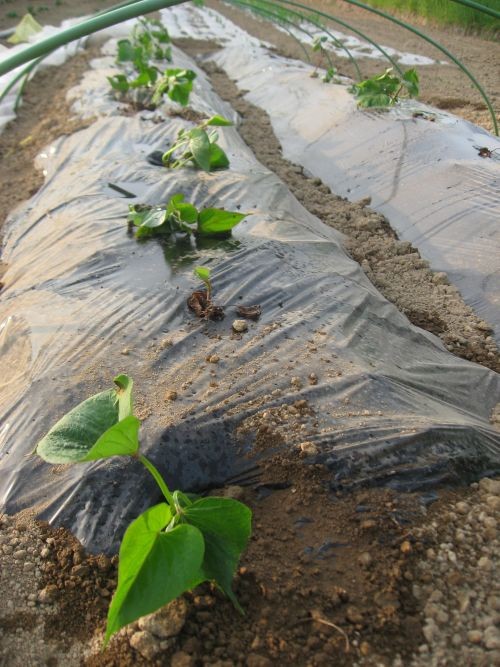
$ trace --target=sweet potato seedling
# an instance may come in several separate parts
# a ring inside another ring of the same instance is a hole
[[[312,51],[320,54],[314,70],[311,75],[312,78],[318,78],[318,69],[323,67],[326,55],[326,52],[323,45],[327,40],[328,38],[324,35],[314,37],[312,45]],[[334,66],[329,66],[322,78],[322,82],[328,83],[332,82],[337,83],[339,82],[337,70]]]
[[[383,74],[370,78],[353,85],[350,90],[356,97],[358,101],[358,107],[364,108],[377,107],[387,107],[395,105],[402,97],[417,98],[419,93],[419,77],[417,71],[413,68],[406,71],[401,78],[393,73],[392,68],[388,68]]]
[[[194,274],[205,284],[207,293],[207,300],[211,301],[212,290],[211,275],[211,270],[207,267],[203,267],[199,266],[194,268]]]
[[[164,95],[183,106],[187,106],[196,74],[193,70],[185,69],[167,69],[162,75],[156,66],[136,61],[136,71],[131,77],[124,74],[119,74],[108,78],[113,90],[118,94],[119,98],[124,98],[141,107],[153,109],[159,105]]]
[[[159,471],[139,450],[140,420],[133,415],[132,379],[125,375],[118,375],[114,380],[116,387],[90,397],[63,416],[37,445],[37,454],[49,463],[58,464],[88,462],[115,456],[127,456],[145,466],[156,482],[164,498],[163,502],[151,507],[136,518],[125,531],[119,551],[118,583],[108,611],[105,645],[119,629],[145,615],[150,614],[204,581],[213,581],[231,600],[238,610],[242,610],[230,586],[241,554],[245,548],[251,533],[251,510],[241,502],[226,498],[189,496],[179,490],[171,492]]]
[[[192,204],[184,201],[184,195],[180,193],[173,196],[165,206],[129,205],[128,223],[135,229],[135,238],[142,239],[154,236],[168,237],[180,233],[197,236],[214,237],[227,237],[233,228],[246,217],[246,213],[233,212],[215,208],[207,208],[199,210]]]
[[[226,154],[217,142],[218,138],[217,132],[207,132],[207,128],[214,126],[230,126],[234,124],[220,115],[215,115],[190,130],[181,129],[178,134],[177,140],[171,148],[162,155],[162,163],[169,168],[179,168],[191,163],[207,172],[219,169],[226,169],[229,165],[229,160]]]
[[[212,289],[211,272],[209,268],[200,266],[194,268],[194,273],[204,284],[207,289],[201,290],[196,290],[191,293],[187,301],[188,306],[200,319],[222,320],[224,317],[224,307],[213,304],[212,297]]]
[[[134,28],[130,39],[123,39],[118,42],[117,63],[125,67],[125,73],[115,75],[108,78],[109,83],[119,98],[124,98],[139,106],[147,108],[156,108],[165,94],[183,106],[187,105],[196,74],[191,70],[169,68],[162,73],[156,62],[164,60],[171,61],[171,50],[169,46],[170,38],[166,29],[159,21],[153,20],[141,19]]]
[[[159,20],[141,17],[133,28],[130,41],[132,47],[142,49],[149,59],[159,61],[163,60],[172,61],[171,54],[170,37],[167,29]]]

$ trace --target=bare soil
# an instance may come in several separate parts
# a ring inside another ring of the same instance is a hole
[[[309,463],[307,451],[298,450],[265,459],[258,484],[246,488],[230,487],[219,492],[248,502],[254,513],[253,535],[235,581],[235,590],[247,614],[241,618],[219,592],[207,585],[184,596],[185,609],[182,626],[165,641],[136,625],[118,635],[103,654],[99,650],[107,607],[116,583],[116,560],[102,555],[88,555],[69,533],[40,523],[27,514],[0,520],[0,666],[16,667],[25,664],[109,666],[143,665],[267,667],[278,664],[314,667],[324,665],[422,665],[433,664],[434,640],[426,625],[431,613],[427,588],[438,579],[449,587],[450,604],[456,604],[451,592],[476,591],[483,607],[470,606],[476,620],[485,617],[484,627],[461,611],[461,619],[444,620],[440,633],[453,647],[438,664],[488,665],[500,664],[500,652],[486,631],[498,624],[497,601],[488,602],[494,590],[494,570],[484,569],[491,582],[491,591],[473,574],[454,568],[451,556],[439,561],[434,554],[448,553],[456,536],[453,515],[460,529],[460,503],[476,504],[477,485],[472,489],[442,489],[426,494],[399,494],[383,488],[344,492],[330,489],[328,470]],[[334,195],[321,183],[305,177],[300,168],[283,160],[267,116],[244,101],[233,83],[213,67],[209,69],[214,86],[242,115],[241,133],[262,163],[275,170],[310,211],[347,234],[349,250],[371,278],[416,324],[436,333],[453,352],[498,369],[498,352],[492,343],[487,324],[479,322],[453,289],[435,278],[413,247],[399,243],[386,220],[369,210],[367,202],[350,203]],[[18,118],[0,136],[0,225],[12,209],[39,189],[43,177],[33,169],[33,158],[50,140],[83,127],[81,120],[73,119],[64,98],[68,89],[77,82],[93,53],[88,51],[60,68],[40,71],[28,87],[26,99]],[[473,573],[480,558],[493,560],[498,546],[496,529],[499,507],[495,494],[483,498],[485,509],[473,515],[474,532],[465,540]],[[60,6],[50,4],[53,21],[65,10],[74,16],[76,3]],[[274,444],[272,432],[261,436],[257,444],[263,452]],[[185,45],[194,55],[213,47],[192,42]],[[370,254],[373,229],[381,242]]]

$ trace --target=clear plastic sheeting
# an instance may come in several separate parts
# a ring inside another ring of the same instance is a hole
[[[69,58],[74,55],[82,48],[85,43],[86,39],[78,40],[56,50],[43,61],[43,66],[60,66]],[[15,118],[16,114],[14,108],[20,83],[10,91],[0,103],[0,134],[6,124]],[[60,26],[56,27],[48,25],[44,26],[41,31],[32,36],[30,43],[35,43],[47,38],[59,31],[72,26],[81,21],[83,19],[70,19],[62,22]],[[26,44],[22,43],[14,46],[7,47],[0,44],[0,62],[5,59],[26,48]],[[0,94],[14,78],[27,65],[24,65],[0,77]]]
[[[450,281],[458,288],[467,304],[494,328],[496,340],[500,339],[500,159],[479,157],[478,149],[485,146],[491,150],[500,148],[500,140],[482,129],[452,115],[413,101],[389,112],[360,111],[345,86],[324,83],[309,76],[312,68],[299,62],[278,57],[256,43],[254,39],[220,14],[218,20],[195,7],[181,6],[169,10],[170,31],[175,36],[197,36],[218,41],[224,48],[210,56],[246,94],[244,98],[268,112],[275,133],[282,146],[285,158],[304,167],[311,174],[322,179],[335,193],[355,200],[370,196],[372,208],[386,215],[401,239],[412,242],[435,271],[446,272]],[[223,36],[238,31],[238,44],[224,42]],[[413,117],[416,112],[424,115],[419,118]]]
[[[258,480],[258,461],[281,447],[288,450],[306,440],[315,443],[319,453],[310,460],[325,463],[331,471],[332,486],[383,483],[403,490],[474,478],[499,469],[500,436],[488,419],[500,396],[500,377],[493,372],[450,355],[437,338],[418,329],[380,295],[357,264],[344,253],[340,236],[306,211],[275,175],[258,163],[232,127],[220,130],[221,144],[231,159],[230,170],[207,174],[191,169],[172,171],[148,164],[146,157],[152,150],[165,148],[188,122],[175,117],[159,122],[138,116],[105,116],[75,135],[59,139],[44,155],[45,184],[33,198],[10,217],[3,256],[8,266],[0,301],[0,503],[5,512],[34,508],[41,517],[68,528],[91,550],[115,551],[127,523],[160,497],[147,472],[134,459],[115,459],[70,466],[49,466],[32,453],[37,442],[64,413],[91,394],[111,386],[114,374],[126,371],[136,382],[136,412],[142,420],[142,447],[173,488],[196,491],[234,481]],[[180,191],[198,207],[218,206],[252,213],[235,229],[231,239],[191,243],[182,239],[163,245],[153,239],[139,244],[126,230],[127,205],[131,202],[159,204]],[[256,446],[252,418],[299,400],[305,401],[308,417],[300,424],[291,413],[282,445]],[[226,318],[219,322],[200,321],[187,309],[186,298],[198,286],[192,267],[202,264],[212,269],[215,302],[226,308]],[[240,336],[231,331],[236,304],[262,306],[262,316]],[[215,113],[227,113],[227,107],[215,95],[200,72],[196,92]],[[136,199],[123,198],[110,184],[136,195]],[[213,354],[220,358],[217,364],[206,360]]]

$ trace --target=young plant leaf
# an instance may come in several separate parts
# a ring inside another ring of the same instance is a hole
[[[198,234],[206,236],[229,233],[241,220],[245,218],[247,214],[228,211],[212,208],[202,210],[198,217]]]
[[[133,456],[138,452],[139,446],[139,442],[138,435],[141,421],[131,414],[112,426],[106,431],[103,434],[92,447],[84,458],[79,460],[82,462],[107,458],[114,456]]]
[[[113,89],[119,92],[124,93],[130,89],[130,85],[128,81],[126,76],[122,74],[118,74],[110,77],[107,77],[109,82]]]
[[[157,206],[150,209],[143,218],[139,226],[142,227],[153,228],[157,228],[161,226],[165,223],[166,219],[166,212],[165,207]]]
[[[210,282],[211,278],[211,272],[209,268],[205,267],[195,267],[194,270],[195,275],[201,280],[208,286]]]
[[[118,420],[120,421],[133,414],[133,399],[132,392],[134,384],[132,378],[124,374],[121,374],[112,379],[117,386],[116,392],[117,394],[119,411]]]
[[[190,131],[190,135],[189,148],[196,162],[204,171],[209,172],[210,170],[210,147],[211,145],[207,133],[201,129],[195,128]]]
[[[118,47],[117,62],[127,62],[134,61],[137,55],[136,51],[129,39],[118,40]]]
[[[233,122],[217,114],[212,116],[209,120],[204,123],[207,126],[232,126]]]
[[[59,420],[38,444],[36,450],[38,455],[49,463],[61,464],[85,461],[88,454],[104,434],[119,421],[120,401],[118,391],[111,389],[92,396],[81,403]],[[126,411],[126,405],[131,399],[128,395],[128,390],[133,386],[127,383],[127,376],[119,376],[119,390],[122,394],[122,411]],[[117,452],[110,455],[116,455],[121,452]]]
[[[224,169],[228,168],[229,164],[229,160],[226,154],[223,150],[219,145],[215,143],[210,143],[210,170]]]
[[[172,215],[176,216],[181,220],[189,224],[195,224],[198,217],[198,212],[195,206],[184,201],[184,195],[180,193],[173,196],[170,200],[166,208],[167,215]]]
[[[413,67],[405,72],[403,76],[403,80],[408,91],[409,96],[413,98],[418,97],[419,91],[419,77],[417,72]]]
[[[184,508],[184,518],[189,524],[198,528],[201,532],[205,541],[205,550],[202,568],[204,578],[215,581],[231,600],[238,610],[242,611],[231,587],[232,580],[241,554],[248,542],[251,532],[251,510],[243,504],[233,499],[208,497],[196,501]]]
[[[201,532],[193,525],[183,524],[163,533],[172,518],[170,508],[164,503],[149,509],[141,515],[128,527],[121,544],[119,556],[118,585],[109,609],[105,639],[105,644],[109,641],[110,637],[122,627],[147,614],[152,613],[180,595],[184,592],[193,588],[203,580],[201,568],[204,555],[204,540]]]

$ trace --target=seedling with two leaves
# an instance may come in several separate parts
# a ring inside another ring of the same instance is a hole
[[[128,224],[135,228],[135,238],[142,239],[156,236],[167,237],[180,233],[199,236],[214,236],[227,237],[233,228],[246,217],[246,213],[233,212],[215,208],[207,208],[199,210],[192,204],[185,201],[184,195],[180,193],[173,196],[165,206],[129,205]]]
[[[319,54],[319,58],[314,70],[311,75],[312,78],[318,78],[318,69],[323,67],[323,66],[327,53],[323,46],[327,39],[326,35],[319,35],[314,38],[312,45],[312,51]],[[338,73],[336,68],[330,63],[330,64],[322,78],[323,83],[339,83]]]
[[[413,68],[408,70],[400,77],[394,74],[392,68],[388,68],[383,74],[370,78],[353,85],[350,90],[356,97],[358,101],[358,106],[362,108],[379,107],[386,107],[393,106],[399,102],[403,97],[414,98],[418,97],[419,91],[419,77],[417,71]]]
[[[37,454],[46,461],[55,464],[83,463],[118,456],[127,456],[145,466],[154,479],[165,500],[150,508],[136,518],[126,530],[119,551],[118,584],[108,611],[105,645],[119,629],[145,615],[150,614],[204,581],[213,581],[231,600],[238,610],[242,610],[230,586],[241,554],[245,548],[251,533],[251,510],[242,503],[233,499],[214,497],[199,498],[177,491],[171,492],[159,471],[139,450],[139,419],[133,415],[132,379],[125,375],[118,375],[114,380],[116,387],[92,396],[63,416],[37,445]]]
[[[215,126],[221,127],[232,126],[232,122],[219,115],[215,115],[189,130],[181,129],[173,146],[163,154],[162,159],[164,166],[171,168],[179,168],[191,164],[207,172],[219,169],[226,169],[229,165],[229,160],[225,152],[218,144],[218,133],[214,131],[208,132],[207,128]]]
[[[212,300],[212,289],[211,272],[209,267],[194,267],[194,273],[204,284],[207,289],[201,290],[196,290],[189,295],[187,302],[188,307],[194,312],[196,316],[202,319],[218,320],[222,320],[225,316],[223,307],[214,304]]]

